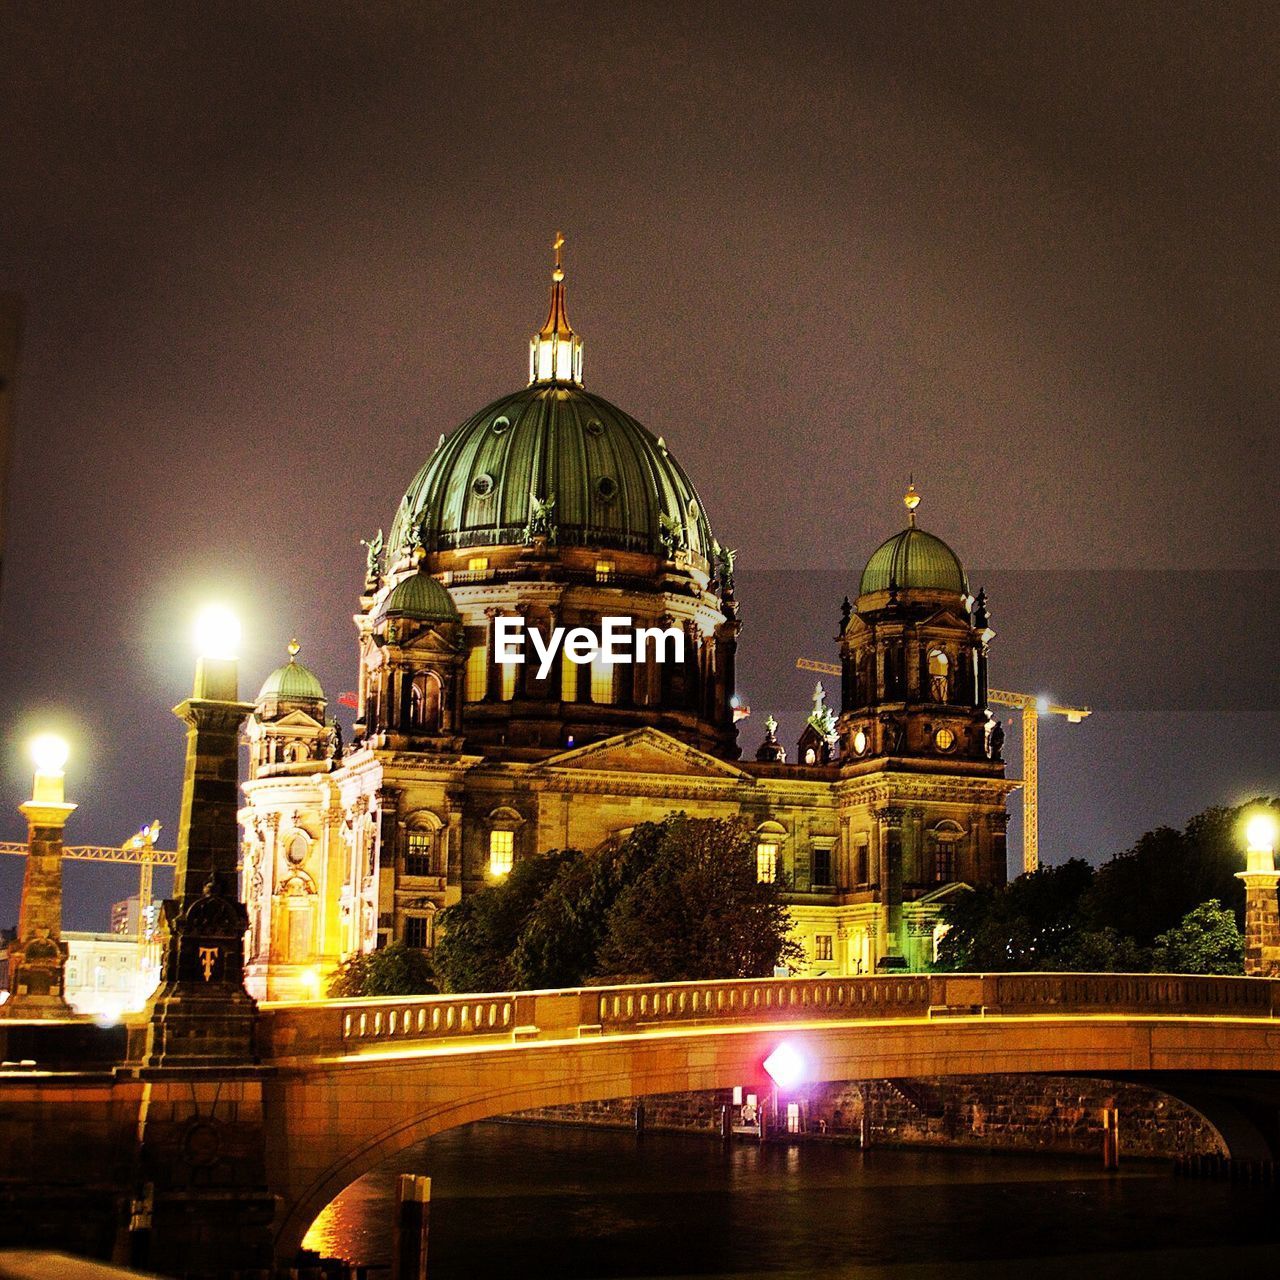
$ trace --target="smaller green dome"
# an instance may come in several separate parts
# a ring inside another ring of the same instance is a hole
[[[913,524],[887,540],[872,554],[862,574],[859,589],[859,596],[890,590],[892,586],[899,591],[928,590],[968,595],[967,577],[959,558],[945,542]]]
[[[461,622],[460,615],[447,589],[431,575],[420,569],[398,583],[386,597],[378,609],[376,616],[377,622],[393,616],[424,622]]]
[[[325,694],[317,677],[307,668],[296,660],[300,648],[298,642],[294,639],[289,646],[289,662],[279,667],[270,674],[262,686],[258,696],[259,701],[270,699],[284,700],[325,701]]]

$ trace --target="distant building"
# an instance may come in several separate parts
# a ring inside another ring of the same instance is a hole
[[[156,945],[148,944],[140,948],[136,936],[97,932],[63,931],[62,938],[68,947],[64,986],[65,997],[76,1013],[113,1019],[124,1013],[141,1010],[159,982],[159,953]],[[0,995],[7,999],[9,987],[8,944],[14,939],[7,930],[0,956]]]
[[[115,935],[121,935],[135,938],[139,937],[139,898],[136,894],[112,904],[110,918],[110,932]],[[145,936],[149,939],[154,938],[156,926],[159,918],[160,903],[159,899],[153,899],[145,914]]]

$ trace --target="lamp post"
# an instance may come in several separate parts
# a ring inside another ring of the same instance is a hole
[[[237,886],[239,769],[239,729],[253,705],[239,701],[236,653],[240,627],[230,611],[212,606],[196,622],[198,656],[193,693],[173,710],[187,724],[187,748],[178,836],[174,897],[163,903],[161,984],[151,1004],[145,1055],[148,1065],[211,1065],[252,1062],[256,1005],[243,986],[244,938],[248,920]]]
[[[64,983],[67,946],[61,938],[63,827],[76,805],[65,802],[64,769],[69,752],[66,742],[53,734],[41,734],[31,742],[31,751],[36,767],[31,798],[18,807],[28,821],[28,850],[16,942],[9,949],[10,998],[0,1009],[0,1013],[9,1018],[57,1019],[70,1017],[73,1013],[65,998]]]
[[[1250,976],[1280,976],[1280,905],[1276,891],[1280,876],[1275,867],[1275,853],[1277,822],[1275,815],[1268,810],[1258,810],[1248,817],[1245,824],[1246,847],[1246,871],[1237,874],[1244,882],[1246,891],[1245,938],[1245,973]]]

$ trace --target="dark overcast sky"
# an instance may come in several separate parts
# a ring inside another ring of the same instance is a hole
[[[0,613],[0,705],[6,794],[19,801],[30,781],[23,742],[35,725],[55,722],[74,738],[72,842],[115,842],[151,816],[176,820],[183,730],[167,711],[190,684],[190,613],[210,593],[238,602],[246,619],[245,687],[252,693],[295,630],[331,695],[354,685],[353,606],[363,559],[356,539],[389,524],[401,493],[442,432],[524,380],[527,336],[542,320],[551,231],[566,232],[571,315],[586,338],[586,383],[662,433],[695,480],[720,538],[741,551],[747,750],[771,707],[794,743],[809,680],[788,670],[797,650],[829,658],[838,602],[874,546],[899,525],[906,473],[923,489],[922,523],[950,540],[994,598],[993,682],[1091,703],[1100,713],[1081,728],[1047,727],[1042,779],[1045,855],[1108,855],[1154,824],[1279,786],[1280,690],[1275,646],[1280,156],[1280,23],[1272,6],[1103,4],[580,5],[0,3],[0,285],[27,302]],[[127,875],[72,870],[69,923],[93,926]],[[20,861],[0,868],[0,919],[16,916]],[[11,808],[0,835],[24,834]]]

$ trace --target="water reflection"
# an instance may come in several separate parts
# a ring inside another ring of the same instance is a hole
[[[389,1262],[394,1171],[426,1172],[434,1178],[430,1254],[431,1280],[522,1275],[576,1278],[711,1276],[832,1277],[862,1280],[913,1280],[944,1276],[1025,1277],[1032,1265],[1039,1280],[1088,1274],[1090,1280],[1157,1275],[1163,1280],[1224,1275],[1243,1267],[1280,1264],[1280,1194],[1274,1189],[1175,1180],[1163,1166],[1130,1164],[1117,1176],[1083,1164],[1045,1158],[914,1151],[860,1151],[833,1144],[758,1147],[690,1137],[487,1123],[447,1133],[405,1154],[392,1169],[358,1181],[322,1213],[307,1238],[308,1248],[365,1262]]]

